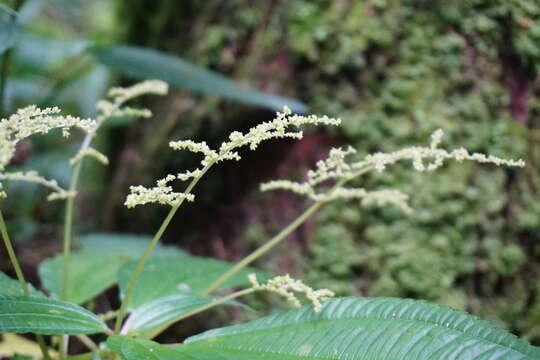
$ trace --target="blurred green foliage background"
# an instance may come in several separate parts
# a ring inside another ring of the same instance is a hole
[[[257,89],[301,100],[310,112],[343,118],[341,130],[311,132],[303,142],[263,146],[257,154],[246,154],[247,161],[222,167],[200,185],[197,203],[182,210],[165,239],[200,254],[237,261],[294,218],[307,205],[305,200],[285,194],[266,196],[258,194],[257,183],[276,177],[298,178],[332,146],[350,143],[362,153],[394,150],[407,145],[427,142],[431,132],[440,127],[446,131],[444,145],[513,158],[523,157],[528,167],[516,170],[471,164],[451,164],[433,174],[415,173],[406,165],[364,178],[366,187],[392,186],[410,194],[414,215],[406,216],[393,209],[367,210],[349,202],[328,207],[286,244],[257,265],[275,272],[289,272],[304,278],[312,286],[329,288],[341,295],[418,297],[473,312],[540,345],[540,76],[540,2],[536,0],[289,0],[184,0],[78,1],[28,0],[22,9],[7,80],[4,115],[25,104],[60,105],[67,111],[89,117],[108,85],[133,83],[133,77],[142,77],[129,61],[113,67],[94,53],[97,45],[120,43],[158,50],[233,79],[241,90]],[[179,86],[165,99],[149,99],[145,105],[154,109],[155,120],[116,119],[106,130],[97,147],[111,156],[110,168],[88,163],[85,179],[87,190],[78,205],[78,232],[93,230],[153,233],[163,215],[163,208],[128,210],[121,206],[129,184],[148,183],[173,169],[191,167],[197,160],[188,155],[168,152],[165,145],[171,138],[192,138],[218,144],[232,129],[242,129],[273,117],[267,106],[249,105],[250,101],[212,92],[212,82],[206,91]],[[12,184],[9,190],[18,194],[8,199],[9,223],[29,268],[54,251],[61,205],[44,203],[45,193],[28,185]],[[35,169],[66,183],[66,160],[73,151],[55,138],[44,137],[21,149],[16,166]],[[148,71],[159,69],[161,63],[148,63]],[[10,23],[3,14],[4,35]]]

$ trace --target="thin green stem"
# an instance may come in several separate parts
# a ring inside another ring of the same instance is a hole
[[[14,251],[7,229],[2,212],[0,210],[0,231],[11,262],[16,274],[18,280],[21,286],[24,296],[29,296],[30,294],[28,285],[26,281],[18,260]],[[50,360],[50,358],[46,344],[42,335],[37,335],[36,333],[36,338],[42,353],[45,360]]]
[[[8,253],[9,258],[15,271],[18,280],[25,296],[29,296],[29,290],[28,286],[15,253],[7,230],[2,212],[0,210],[0,230],[2,235],[3,241]]]
[[[312,215],[321,208],[324,202],[318,201],[313,204],[291,223],[266,243],[254,251],[252,253],[236,264],[208,286],[200,295],[207,295],[220,287],[223,283],[243,269],[245,267],[264,254],[283,240],[300,226]]]
[[[80,341],[89,349],[92,351],[97,352],[100,350],[96,343],[86,335],[82,334],[78,334],[74,336]]]
[[[226,302],[245,295],[246,295],[254,292],[258,290],[252,288],[248,288],[231,294],[227,296],[217,299],[207,304],[186,313],[179,317],[174,320],[174,322],[177,322],[197,314],[212,308]]]
[[[44,360],[51,360],[50,356],[48,352],[48,349],[43,336],[41,335],[36,334],[36,339],[37,341],[43,356]]]
[[[122,325],[122,323],[126,314],[127,307],[131,298],[146,262],[165,231],[179,208],[185,199],[181,199],[177,205],[173,206],[166,217],[151,241],[146,248],[142,257],[140,258],[132,275],[125,295],[122,301],[115,324],[114,333],[119,335]],[[185,190],[185,194],[189,194],[199,181],[214,163],[207,164],[198,177],[194,178]]]
[[[67,349],[68,339],[65,338],[67,337],[63,335],[59,335],[58,340],[58,348],[59,360],[64,360],[67,356]]]
[[[164,331],[170,326],[180,321],[197,314],[210,309],[214,307],[236,298],[242,296],[258,291],[258,289],[248,288],[214,300],[191,311],[181,315],[165,323],[154,329],[150,332],[146,332],[143,336],[144,339],[153,339]],[[129,329],[122,329],[121,334],[129,334]]]
[[[71,248],[73,228],[73,223],[74,203],[82,166],[83,160],[83,159],[77,162],[73,170],[69,189],[68,191],[72,194],[66,200],[66,205],[63,238],[63,266],[61,288],[61,299],[67,300],[68,296],[69,270],[69,260]],[[61,360],[67,355],[67,348],[69,340],[69,336],[60,336],[59,347],[59,356]],[[80,151],[88,148],[93,138],[93,135],[87,134],[82,143]]]
[[[66,205],[63,240],[63,267],[61,289],[61,298],[66,301],[68,297],[69,266],[69,260],[72,238],[73,216],[73,212],[75,196],[69,196],[66,201]],[[75,166],[72,176],[71,183],[68,191],[72,192],[76,191],[80,175],[82,162],[80,160]]]
[[[128,305],[136,285],[139,279],[145,264],[153,249],[158,242],[174,216],[178,209],[178,205],[171,208],[171,209],[151,241],[148,245],[143,255],[138,262],[129,282],[127,290],[122,302],[116,319],[114,332],[118,334],[121,328],[122,323],[125,316]]]
[[[297,229],[301,225],[312,215],[320,209],[327,201],[319,200],[313,204],[291,223],[285,228],[266,243],[260,247],[236,264],[208,286],[206,289],[201,292],[201,295],[208,295],[218,288],[226,281],[255,260],[264,254],[279,243],[291,233]],[[327,193],[331,193],[336,189],[342,186],[351,179],[358,177],[371,170],[372,166],[367,166],[367,167],[360,169],[355,173],[351,177],[339,180]]]

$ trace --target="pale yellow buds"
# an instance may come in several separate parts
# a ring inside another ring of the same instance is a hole
[[[82,160],[84,157],[89,156],[94,158],[98,161],[105,165],[108,165],[109,161],[107,157],[103,154],[93,148],[89,147],[87,148],[82,150],[77,153],[74,157],[70,159],[70,164],[73,165]]]
[[[108,96],[114,99],[115,104],[119,105],[124,103],[134,98],[144,95],[148,94],[161,95],[166,95],[168,92],[168,84],[162,81],[158,80],[148,80],[136,84],[132,86],[124,88],[120,87],[111,88],[108,93]]]
[[[149,203],[157,203],[172,206],[178,205],[182,200],[193,201],[194,199],[194,195],[174,192],[171,186],[167,184],[177,178],[173,175],[169,175],[165,178],[157,181],[157,186],[152,188],[146,188],[143,186],[130,186],[130,193],[126,199],[125,204],[128,208],[132,208],[138,205],[143,205]]]
[[[50,194],[47,199],[49,200],[64,199],[74,196],[76,192],[72,192],[65,190],[59,186],[56,180],[48,180],[41,176],[35,171],[29,171],[26,172],[0,173],[0,180],[4,180],[21,181],[30,182],[42,185],[49,188],[53,190],[53,193]]]
[[[332,291],[325,289],[315,290],[305,284],[300,280],[295,280],[288,275],[274,277],[263,284],[260,284],[257,279],[255,274],[249,274],[248,277],[253,289],[257,291],[266,291],[274,293],[284,298],[295,308],[301,307],[301,303],[294,293],[303,293],[308,300],[312,303],[315,312],[319,313],[322,309],[322,302],[336,295]]]

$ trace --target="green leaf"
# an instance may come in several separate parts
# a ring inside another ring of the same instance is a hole
[[[234,82],[219,74],[208,70],[173,55],[147,48],[121,45],[106,45],[93,48],[93,53],[99,61],[113,69],[138,79],[160,79],[176,87],[195,91],[205,94],[219,95],[231,100],[264,107],[273,110],[281,110],[285,104],[298,113],[307,110],[302,103],[296,100],[264,92],[239,88]]]
[[[82,250],[97,251],[101,251],[105,253],[112,253],[134,258],[138,258],[142,256],[148,244],[152,240],[151,236],[131,234],[101,233],[94,233],[77,236],[74,241]],[[186,254],[177,247],[158,244],[153,249],[151,256],[180,255]]]
[[[117,275],[118,271],[123,264],[131,259],[130,257],[103,251],[88,251],[75,252],[70,255],[69,262],[69,271],[67,295],[67,300],[79,304],[86,302],[90,300],[102,292],[116,283]],[[39,274],[43,287],[50,292],[53,296],[60,297],[63,269],[63,256],[61,254],[53,258],[48,259],[42,262],[39,267]]]
[[[0,295],[0,332],[19,333],[24,333],[29,332],[46,335],[65,334],[89,334],[105,332],[107,328],[103,321],[99,319],[96,315],[77,305],[72,303],[56,300],[43,298],[19,296]]]
[[[0,294],[7,295],[20,295],[20,296],[24,295],[22,290],[21,285],[17,279],[13,279],[2,272],[0,272]],[[31,296],[38,297],[46,297],[42,293],[36,290],[32,285],[28,283],[29,291]]]
[[[340,298],[327,301],[324,305],[322,312],[318,314],[308,307],[264,318],[244,324],[209,331],[187,339],[184,345],[175,347],[165,347],[152,342],[123,338],[110,339],[110,347],[126,359],[140,358],[159,359],[234,360],[282,360],[286,359],[325,360],[387,359],[444,360],[485,360],[489,359],[522,360],[540,359],[540,348],[535,347],[505,331],[466,313],[423,301],[388,298]]]
[[[134,291],[129,307],[135,309],[148,302],[169,295],[184,293],[199,293],[234,264],[213,259],[185,255],[187,256],[170,256],[151,259],[146,263],[141,276]],[[247,278],[248,273],[256,273],[261,278],[267,278],[266,274],[252,268],[248,268],[241,271],[223,284],[223,288],[241,285],[250,283]],[[123,266],[119,272],[119,282],[121,293],[124,295],[137,262],[131,261]]]
[[[4,10],[0,14],[0,54],[11,48],[15,43],[17,39],[20,32],[20,26],[17,20],[17,12],[4,11],[9,7],[7,7],[0,9],[0,10]]]
[[[178,318],[187,313],[200,307],[208,304],[220,298],[217,297],[202,296],[191,294],[175,294],[156,299],[141,306],[135,311],[131,315],[126,322],[122,333],[150,338],[178,320]],[[244,306],[234,301],[230,301],[221,305]]]
[[[67,300],[80,304],[90,300],[108,288],[116,284],[119,270],[123,264],[142,255],[151,238],[147,236],[124,234],[88,234],[75,238],[75,243],[82,247],[81,251],[72,253],[70,257]],[[61,290],[61,286],[63,267],[63,255],[59,254],[55,257],[46,260],[40,264],[39,275],[43,285],[52,295],[59,297]],[[166,254],[176,254],[181,257],[183,253],[180,249],[168,246],[157,245],[151,256],[162,256]]]
[[[112,350],[118,354],[124,359],[129,360],[137,359],[156,360],[191,360],[195,358],[183,355],[181,358],[180,356],[182,352],[176,349],[168,348],[151,341],[135,339],[123,336],[112,336],[107,339],[107,346]]]

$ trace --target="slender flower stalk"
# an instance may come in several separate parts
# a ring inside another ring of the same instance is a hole
[[[318,201],[314,203],[292,222],[270,240],[247,256],[224,273],[217,279],[209,285],[206,289],[201,292],[201,295],[208,295],[220,287],[223,283],[264,254],[274,247],[299,227],[323,206],[323,201]]]
[[[94,352],[99,352],[100,349],[96,343],[86,335],[82,334],[77,334],[79,335],[75,335],[78,340],[82,343],[89,349]]]
[[[171,207],[169,212],[151,241],[146,248],[145,251],[137,264],[135,269],[131,277],[125,294],[116,318],[114,333],[118,334],[120,332],[125,315],[130,301],[145,264],[152,252],[154,248],[158,243],[177,211],[184,201],[183,197],[178,203]],[[199,181],[200,179],[208,170],[213,164],[209,163],[203,170],[199,176],[193,179],[186,189],[185,193],[189,195]]]
[[[267,242],[254,251],[232,267],[209,285],[206,289],[201,292],[201,295],[208,295],[217,289],[230,278],[235,275],[254,261],[265,254],[281,242],[308,220],[313,215],[325,205],[328,201],[324,198],[318,198],[314,203],[293,221]],[[342,180],[335,184],[329,192],[336,191],[346,182],[346,180]],[[356,172],[354,178],[360,176],[370,170],[367,168]]]
[[[66,199],[63,239],[63,266],[61,288],[61,297],[64,301],[68,299],[69,264],[69,259],[71,247],[72,239],[73,215],[74,201],[74,197],[72,196]],[[77,188],[81,170],[82,162],[78,162],[75,166],[72,175],[69,190],[71,192],[75,192]]]
[[[185,319],[205,311],[215,307],[224,303],[235,299],[255,292],[259,290],[252,287],[238,291],[226,296],[217,299],[211,302],[200,307],[190,311],[175,319],[175,322],[177,322]]]
[[[27,296],[29,295],[29,289],[23,273],[13,248],[11,240],[8,233],[7,229],[2,212],[0,211],[0,229],[4,244],[8,253],[8,256],[12,265],[14,269],[24,295]]]
[[[5,246],[8,253],[9,258],[14,269],[18,280],[21,286],[22,291],[24,296],[30,296],[29,288],[15,253],[13,248],[1,210],[0,211],[0,230],[3,240]],[[50,358],[46,344],[42,335],[35,334],[37,341],[42,353],[45,360],[50,360]]]

